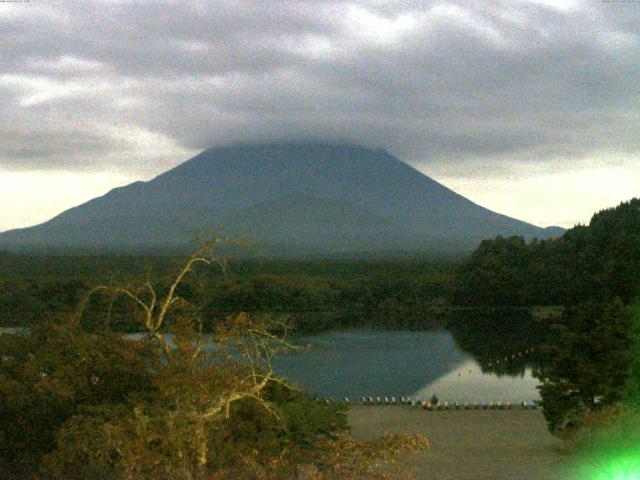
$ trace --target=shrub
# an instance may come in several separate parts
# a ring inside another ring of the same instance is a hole
[[[206,254],[215,241],[191,255],[172,283],[160,294],[148,281],[139,288],[99,286],[90,293],[107,292],[113,301],[118,294],[128,298],[141,309],[141,323],[147,334],[140,341],[129,341],[107,332],[90,334],[81,330],[81,314],[89,299],[82,303],[76,318],[40,325],[24,336],[7,336],[0,339],[3,355],[0,367],[0,420],[3,426],[0,460],[14,466],[12,476],[40,471],[45,478],[74,479],[242,479],[293,478],[302,474],[316,479],[358,477],[375,478],[378,460],[392,460],[401,451],[429,447],[423,437],[386,437],[374,442],[357,442],[348,438],[344,404],[328,404],[303,394],[273,372],[270,360],[279,351],[290,348],[285,339],[274,333],[287,330],[242,313],[226,318],[208,339],[203,338],[200,309],[177,294],[181,281],[198,264],[211,265],[216,260]]]
[[[110,334],[98,336],[91,335],[81,330],[73,320],[65,318],[34,325],[28,335],[0,335],[0,350],[2,357],[0,364],[0,418],[3,440],[0,444],[0,457],[17,468],[39,462],[40,456],[52,450],[56,430],[71,417],[86,407],[104,404],[116,404],[124,402],[132,395],[141,395],[151,390],[151,368],[156,359],[155,354],[147,342],[128,342],[119,336]]]

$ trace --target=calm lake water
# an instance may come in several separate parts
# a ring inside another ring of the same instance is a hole
[[[514,376],[504,375],[499,376],[482,369],[472,357],[459,348],[449,331],[406,331],[363,329],[334,331],[312,336],[295,337],[294,343],[306,347],[301,351],[285,354],[274,359],[273,366],[278,373],[304,387],[306,391],[328,397],[358,399],[362,396],[409,396],[413,398],[428,400],[434,393],[442,401],[475,402],[506,401],[511,402],[530,401],[540,399],[536,386],[539,382],[532,377],[530,368],[524,368],[520,374]],[[27,329],[1,328],[0,333],[26,333]],[[129,338],[138,339],[142,334],[129,334]]]
[[[428,400],[434,393],[442,401],[474,402],[505,401],[513,402],[538,400],[540,395],[536,389],[537,382],[528,368],[519,376],[498,376],[492,373],[484,373],[474,359],[457,346],[451,333],[447,331],[394,331],[362,329],[363,330],[337,331],[311,336],[297,338],[295,343],[308,346],[302,351],[280,356],[273,361],[275,370],[284,376],[304,386],[307,391],[329,397],[358,399],[362,396],[407,396]]]

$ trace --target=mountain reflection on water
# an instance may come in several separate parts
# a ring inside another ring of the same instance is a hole
[[[499,376],[492,373],[483,372],[475,361],[469,360],[455,369],[431,383],[423,387],[411,395],[413,398],[428,399],[435,394],[443,401],[476,402],[483,402],[498,401],[515,403],[524,400],[529,401],[539,399],[539,393],[535,388],[537,381],[531,374],[531,369],[527,368],[522,374],[517,376],[503,375]]]
[[[310,345],[302,352],[278,356],[273,362],[275,370],[291,380],[303,385],[307,391],[330,397],[340,398],[346,396],[355,398],[364,395],[394,396],[409,395],[427,384],[436,380],[467,361],[469,357],[457,348],[450,333],[443,331],[396,331],[363,329],[347,331],[334,331],[315,336],[298,338],[298,343]]]
[[[531,370],[538,360],[534,348],[542,337],[542,331],[525,311],[483,314],[465,312],[459,319],[453,319],[449,331],[407,331],[364,329],[328,332],[320,335],[296,338],[296,343],[308,346],[302,351],[283,355],[273,360],[274,367],[280,374],[304,386],[307,391],[328,397],[341,398],[347,396],[356,400],[361,396],[409,396],[428,400],[434,393],[442,400],[465,402],[534,400],[539,398],[536,379],[532,377]]]
[[[404,330],[358,329],[326,332],[320,335],[296,337],[294,343],[305,346],[301,351],[281,355],[272,360],[273,366],[278,373],[303,386],[308,391],[325,397],[357,399],[362,396],[407,396],[426,400],[435,394],[443,401],[474,402],[535,400],[540,397],[531,370],[545,361],[538,348],[546,336],[548,322],[535,319],[527,309],[501,309],[488,310],[461,310],[450,316],[448,330]],[[0,333],[26,334],[29,329],[1,328]],[[136,341],[145,334],[133,333],[125,336]]]

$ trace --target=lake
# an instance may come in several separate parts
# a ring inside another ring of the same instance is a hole
[[[274,369],[282,375],[304,386],[307,391],[328,397],[358,399],[362,396],[410,396],[414,398],[428,400],[434,393],[442,401],[474,402],[493,401],[513,402],[538,400],[540,396],[535,386],[539,383],[531,374],[531,369],[527,367],[518,375],[497,375],[484,369],[468,354],[458,347],[451,333],[447,331],[396,331],[365,329],[334,331],[318,335],[295,338],[295,344],[307,346],[304,350],[280,356],[273,361]]]
[[[409,396],[416,399],[428,400],[434,393],[441,401],[458,402],[517,402],[538,400],[537,381],[521,357],[507,359],[503,348],[499,355],[500,367],[515,374],[496,374],[488,366],[492,361],[486,361],[483,367],[468,353],[463,350],[449,331],[406,331],[371,329],[340,330],[311,336],[295,337],[294,343],[305,347],[300,351],[280,355],[273,360],[273,367],[279,374],[303,386],[306,391],[326,397],[358,399],[362,396]],[[495,343],[497,336],[483,337],[477,332],[468,333],[467,337],[474,336],[485,349],[492,339]],[[17,328],[2,328],[0,333],[26,333],[29,329]],[[139,339],[143,334],[128,334],[128,338]],[[511,342],[502,341],[495,345],[505,345]]]

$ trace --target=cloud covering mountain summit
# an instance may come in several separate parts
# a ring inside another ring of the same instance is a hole
[[[431,179],[384,151],[344,144],[263,144],[212,148],[147,182],[136,182],[62,213],[48,222],[34,227],[0,234],[0,248],[143,249],[187,247],[192,232],[211,229],[226,237],[246,237],[255,243],[282,252],[410,251],[458,250],[473,247],[479,240],[499,234],[544,237],[555,233],[482,208]]]

